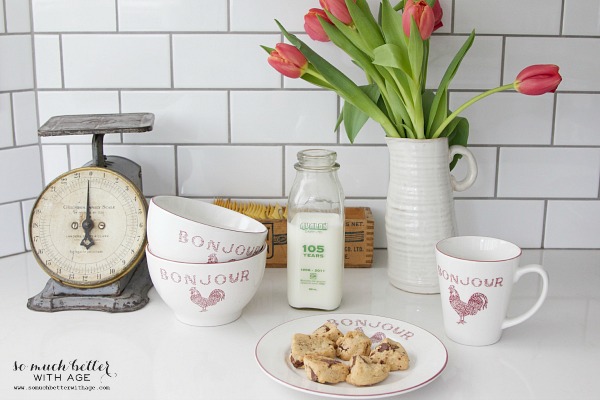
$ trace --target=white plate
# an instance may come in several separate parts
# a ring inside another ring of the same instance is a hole
[[[448,356],[446,348],[439,339],[424,329],[406,322],[390,318],[363,314],[324,314],[289,321],[270,330],[258,342],[255,351],[256,360],[263,371],[277,382],[293,389],[312,394],[335,398],[368,399],[389,397],[414,390],[424,386],[439,376],[447,364]],[[293,333],[310,333],[327,321],[335,322],[343,333],[359,328],[376,343],[386,337],[403,344],[410,358],[410,366],[408,370],[391,372],[388,378],[381,383],[368,387],[357,387],[344,382],[333,385],[316,383],[308,379],[303,368],[297,369],[292,366],[289,360],[290,346]]]

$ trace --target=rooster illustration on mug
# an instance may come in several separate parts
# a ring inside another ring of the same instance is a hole
[[[487,297],[483,294],[478,292],[473,294],[466,303],[460,299],[460,295],[452,284],[449,288],[450,294],[449,300],[452,307],[457,313],[461,319],[456,323],[460,324],[464,324],[467,322],[463,319],[468,315],[475,315],[483,309],[487,308],[488,302]]]
[[[201,307],[201,312],[206,312],[208,307],[213,306],[225,298],[225,292],[220,289],[215,289],[209,294],[208,298],[204,298],[200,292],[194,287],[190,289],[190,300],[194,303]]]

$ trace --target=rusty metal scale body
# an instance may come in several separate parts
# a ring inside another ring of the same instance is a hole
[[[51,276],[43,291],[28,300],[27,307],[32,310],[49,312],[72,310],[91,310],[111,312],[135,311],[145,306],[149,300],[147,294],[152,285],[148,271],[145,256],[147,204],[142,191],[142,171],[138,164],[124,157],[104,155],[103,144],[104,133],[139,133],[153,130],[154,115],[150,113],[132,113],[127,114],[102,114],[57,116],[50,119],[38,131],[39,136],[80,135],[93,135],[92,143],[93,159],[82,167],[68,171],[51,182],[39,196],[32,210],[29,225],[29,237],[33,254],[43,270]]]

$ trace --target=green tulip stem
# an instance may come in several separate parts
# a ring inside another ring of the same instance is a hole
[[[514,88],[514,83],[510,83],[487,91],[482,93],[466,102],[449,115],[442,123],[434,133],[431,137],[433,139],[438,138],[451,121],[463,111],[470,106],[476,102],[486,97],[495,93]]]

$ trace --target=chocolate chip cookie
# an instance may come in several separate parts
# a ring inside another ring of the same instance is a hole
[[[304,356],[310,354],[314,354],[332,358],[335,358],[336,354],[335,345],[333,341],[324,336],[301,334],[302,333],[297,333],[292,337],[290,360],[294,367],[301,368],[304,364]]]
[[[304,367],[308,378],[315,382],[333,384],[345,381],[349,371],[349,367],[342,362],[333,358],[326,357],[312,354],[304,355]]]
[[[360,355],[358,356],[353,356],[350,368],[350,372],[346,378],[346,382],[356,386],[369,386],[380,382],[386,379],[390,372],[390,366],[386,364],[380,364],[372,363],[369,357]]]
[[[389,365],[391,371],[404,370],[408,369],[410,360],[406,351],[402,345],[386,337],[382,342],[373,349],[370,354],[370,358],[372,362],[376,363]]]
[[[357,330],[347,332],[343,337],[338,338],[336,342],[337,349],[336,351],[339,358],[346,361],[350,360],[353,356],[360,355],[369,356],[372,343],[370,339],[362,332]]]

